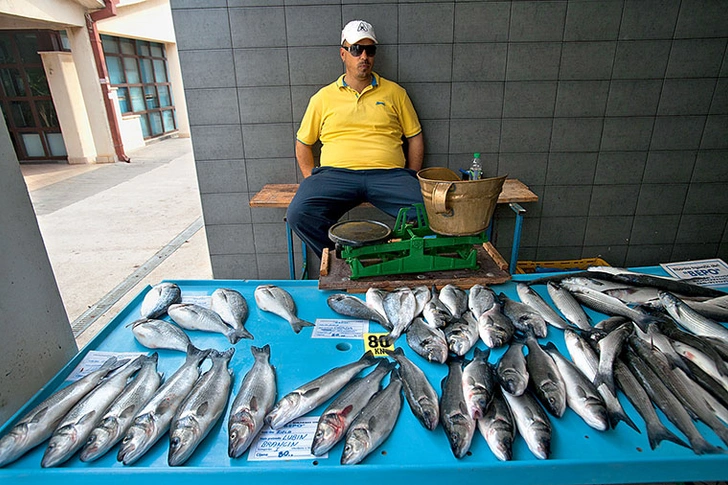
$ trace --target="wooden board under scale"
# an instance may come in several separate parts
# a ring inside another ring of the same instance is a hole
[[[387,290],[392,290],[402,286],[413,287],[423,285],[430,287],[434,285],[439,289],[448,284],[453,284],[463,289],[468,289],[476,284],[489,285],[500,284],[510,280],[511,276],[507,271],[508,265],[494,247],[488,242],[477,248],[479,268],[474,270],[465,269],[419,273],[364,277],[356,280],[350,280],[351,269],[345,261],[337,258],[334,251],[324,250],[319,279],[319,290],[338,290],[353,293],[364,293],[371,287],[381,288]]]

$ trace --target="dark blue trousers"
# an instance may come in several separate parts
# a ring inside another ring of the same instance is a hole
[[[307,246],[320,257],[325,247],[334,248],[334,243],[328,238],[328,230],[334,224],[347,212],[363,202],[368,202],[389,215],[396,217],[400,208],[423,202],[419,182],[413,170],[403,169],[352,170],[327,167],[316,167],[310,176],[303,180],[287,211],[288,224]]]

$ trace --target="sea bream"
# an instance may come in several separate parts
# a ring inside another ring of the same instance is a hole
[[[132,423],[133,419],[137,412],[154,394],[161,384],[163,375],[157,371],[158,354],[155,353],[143,359],[138,373],[106,411],[98,424],[91,432],[80,454],[81,461],[88,462],[95,460],[102,456],[121,440]]]
[[[177,284],[169,282],[162,282],[152,287],[144,296],[140,309],[142,318],[157,318],[165,314],[170,305],[181,302],[181,289]]]
[[[388,322],[387,318],[370,307],[360,299],[352,295],[344,293],[339,293],[328,296],[327,300],[328,305],[335,313],[360,319],[376,321],[385,327]]]
[[[483,313],[491,308],[495,303],[497,298],[493,290],[484,285],[476,284],[471,287],[468,293],[468,308],[476,319],[480,317]]]
[[[478,332],[481,340],[490,348],[498,348],[512,341],[515,332],[515,327],[510,319],[506,315],[502,313],[500,301],[496,301],[490,308],[480,315],[477,321]]]
[[[463,290],[452,284],[447,284],[439,291],[439,300],[447,307],[454,319],[460,318],[468,309],[468,294]]]
[[[509,298],[505,293],[501,292],[499,298],[503,304],[503,312],[513,323],[516,329],[524,333],[528,332],[531,328],[536,337],[543,338],[548,334],[547,325],[544,319],[535,309],[524,303]]]
[[[132,332],[136,340],[145,347],[153,349],[164,349],[175,350],[185,352],[188,346],[191,342],[189,336],[180,327],[165,320],[143,318],[143,319],[136,320],[127,325],[132,327]]]
[[[433,286],[430,300],[425,305],[422,314],[427,324],[435,328],[441,328],[445,327],[447,323],[451,321],[453,317],[447,306],[440,300],[435,286]]]
[[[385,312],[387,319],[392,325],[392,329],[389,334],[389,338],[393,341],[397,340],[408,328],[414,318],[417,304],[415,295],[410,288],[402,287],[387,293],[384,298],[383,303]]]
[[[478,326],[477,322],[470,311],[463,313],[462,317],[454,320],[447,325],[443,330],[451,352],[458,356],[464,356],[477,342],[479,337]]]
[[[447,358],[449,349],[446,337],[444,333],[441,329],[429,325],[420,317],[416,317],[410,325],[406,333],[406,340],[410,348],[430,362],[444,363]]]
[[[236,329],[227,325],[217,313],[209,309],[196,304],[188,303],[172,304],[167,311],[172,320],[181,327],[188,330],[194,330],[206,332],[219,333],[225,336],[231,344],[235,344],[248,333],[245,329]]]
[[[423,311],[425,306],[432,296],[427,286],[420,285],[411,289],[415,297],[416,302],[415,313],[415,317],[421,315]]]
[[[380,323],[385,329],[390,330],[392,329],[392,324],[387,319],[383,304],[384,297],[386,296],[386,291],[378,288],[370,287],[365,294],[365,302],[367,306],[383,317],[384,321]]]
[[[387,351],[388,355],[399,363],[399,373],[401,377],[405,396],[412,412],[419,422],[428,430],[434,430],[437,426],[439,422],[439,405],[437,393],[429,381],[424,373],[416,364],[406,357],[402,348],[398,347],[393,351]]]
[[[0,440],[0,467],[4,466],[15,461],[29,451],[48,439],[66,414],[85,396],[93,389],[112,371],[123,364],[115,357],[110,357],[101,367],[69,385],[53,393],[21,418]]]
[[[490,353],[490,349],[484,351],[475,347],[473,359],[465,364],[462,373],[462,387],[465,400],[470,416],[474,419],[480,419],[490,405],[493,398],[494,386],[493,370],[488,360]]]
[[[251,352],[254,358],[253,366],[246,374],[231,407],[228,422],[228,455],[232,458],[238,458],[247,450],[264,425],[264,419],[273,407],[275,403],[277,388],[276,369],[270,364],[270,346],[266,345],[262,348],[251,346]]]
[[[448,361],[448,374],[441,382],[442,393],[440,403],[440,420],[447,436],[453,455],[457,458],[462,458],[469,451],[476,426],[476,422],[471,416],[463,393],[462,378],[462,359],[453,359]]]
[[[290,392],[277,402],[264,420],[274,429],[278,429],[297,418],[304,415],[325,402],[340,390],[362,370],[377,363],[378,359],[373,356],[372,352],[368,351],[358,361],[332,369],[326,373]]]
[[[297,315],[297,309],[294,301],[291,295],[285,290],[274,285],[259,285],[254,292],[254,297],[257,305],[260,310],[273,313],[288,321],[295,333],[300,333],[303,327],[310,327],[315,325],[313,323],[300,319]]]
[[[380,389],[380,382],[397,364],[383,359],[373,371],[363,377],[354,379],[345,386],[335,399],[322,413],[319,419],[311,448],[311,453],[316,456],[321,456],[326,453],[343,438],[349,427],[356,417],[364,408],[369,401]]]
[[[247,302],[241,293],[235,290],[227,288],[219,288],[214,290],[211,296],[211,300],[210,309],[218,314],[227,325],[235,329],[237,333],[241,338],[250,339],[254,339],[253,335],[245,328],[245,323],[248,317],[249,313]]]
[[[516,429],[512,413],[503,396],[503,389],[497,384],[494,389],[493,399],[484,416],[477,420],[477,427],[495,456],[502,461],[507,461],[512,459],[512,447],[516,433]]]
[[[232,382],[233,372],[229,367],[229,363],[235,351],[234,347],[222,352],[211,350],[209,356],[212,362],[212,366],[197,381],[185,399],[180,405],[173,418],[169,429],[170,443],[167,463],[171,466],[178,466],[184,464],[194,452],[223,414],[229,395]]]

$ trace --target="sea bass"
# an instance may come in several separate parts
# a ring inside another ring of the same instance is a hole
[[[501,357],[495,369],[495,375],[505,391],[516,396],[523,394],[527,387],[529,380],[529,376],[526,359],[523,350],[523,343],[513,342]]]
[[[524,439],[530,451],[539,459],[548,459],[550,455],[551,433],[551,424],[547,415],[530,392],[526,392],[519,396],[515,396],[509,393],[505,392],[503,394],[513,415],[519,433]]]
[[[140,309],[142,318],[156,318],[163,315],[167,312],[168,307],[173,304],[181,302],[181,289],[176,283],[164,282],[156,285],[151,288],[144,297]]]
[[[514,327],[524,333],[531,329],[537,337],[541,338],[546,337],[548,331],[546,322],[542,316],[534,309],[527,304],[510,299],[508,296],[501,292],[498,296],[503,303],[503,313],[512,320]]]
[[[494,388],[494,381],[492,368],[488,361],[490,353],[490,349],[484,351],[478,348],[475,348],[473,359],[464,366],[463,371],[462,387],[465,400],[470,416],[474,419],[479,419],[483,417],[493,398]]]
[[[564,381],[552,357],[542,349],[531,333],[527,338],[526,343],[529,351],[526,358],[530,381],[533,386],[536,395],[550,413],[557,417],[561,417],[565,411],[566,405],[566,391]]]
[[[494,455],[501,461],[507,461],[512,459],[512,447],[515,436],[516,429],[512,413],[502,394],[503,392],[500,386],[495,386],[494,390],[493,399],[484,416],[477,421],[478,428]]]
[[[476,426],[475,420],[471,417],[463,394],[462,377],[462,360],[458,359],[448,360],[448,375],[441,381],[442,393],[440,407],[440,420],[445,430],[452,452],[456,458],[462,458],[469,451]]]
[[[437,393],[422,370],[413,362],[405,356],[404,351],[399,347],[393,352],[388,350],[388,355],[394,359],[399,363],[399,373],[401,377],[405,396],[413,414],[424,427],[429,430],[434,430],[437,426],[439,422],[439,405]]]
[[[313,323],[300,319],[297,315],[297,311],[295,303],[290,294],[285,290],[274,285],[260,285],[254,290],[254,295],[258,308],[264,311],[273,313],[288,321],[295,333],[300,333],[303,327],[315,326]]]
[[[547,291],[556,307],[566,318],[571,324],[583,330],[588,330],[592,327],[590,319],[576,298],[566,289],[554,282],[547,282]]]
[[[218,314],[227,325],[235,329],[237,333],[241,338],[250,339],[254,339],[253,335],[245,328],[245,322],[248,317],[249,313],[247,302],[241,293],[235,290],[226,288],[218,288],[212,293],[210,309]]]
[[[516,286],[518,295],[522,302],[534,309],[543,317],[546,322],[554,327],[563,330],[571,325],[555,311],[535,290],[525,283],[519,282]]]
[[[501,305],[497,300],[490,308],[480,315],[477,322],[479,336],[486,345],[491,348],[498,348],[510,342],[515,334],[515,328],[510,318],[503,314],[501,309]]]

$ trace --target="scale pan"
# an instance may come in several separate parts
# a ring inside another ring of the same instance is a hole
[[[368,220],[355,220],[353,221],[344,221],[331,226],[328,232],[330,240],[338,244],[347,246],[356,247],[382,242],[387,240],[391,234],[391,229],[385,224],[381,222]]]

